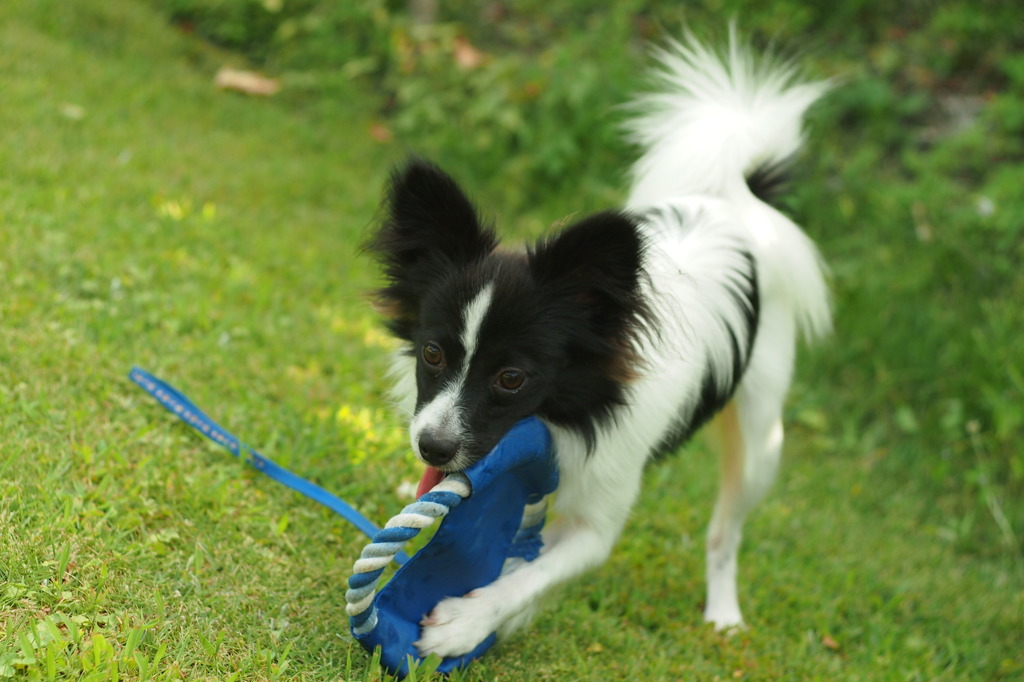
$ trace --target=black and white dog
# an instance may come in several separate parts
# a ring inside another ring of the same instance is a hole
[[[795,224],[769,204],[787,164],[801,147],[803,114],[827,89],[827,84],[798,81],[791,65],[753,54],[734,34],[721,53],[690,39],[659,51],[659,91],[639,99],[630,131],[644,151],[634,168],[626,207],[585,217],[524,250],[505,250],[456,183],[436,166],[416,159],[394,172],[385,204],[385,218],[369,244],[387,278],[378,298],[392,332],[405,343],[396,360],[399,395],[409,415],[412,447],[429,468],[426,481],[465,468],[485,456],[514,423],[530,414],[542,418],[553,435],[560,475],[556,502],[557,520],[547,529],[543,555],[470,594],[445,599],[422,620],[421,652],[452,656],[468,652],[492,631],[506,634],[525,622],[544,592],[607,558],[638,494],[644,466],[655,454],[677,447],[707,421],[718,431],[721,454],[721,488],[708,531],[706,619],[720,629],[743,623],[736,590],[737,554],[744,517],[764,495],[775,477],[783,442],[782,409],[792,374],[797,337],[818,338],[830,329],[830,308],[821,259],[814,245]]]

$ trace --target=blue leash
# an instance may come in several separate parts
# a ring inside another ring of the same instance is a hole
[[[243,457],[252,466],[270,478],[304,495],[330,509],[354,525],[372,539],[379,528],[345,501],[322,488],[282,467],[248,446],[215,422],[174,387],[136,366],[130,371],[129,378],[187,424],[228,450],[237,457]],[[404,565],[410,558],[403,552],[399,552],[394,559],[399,565]]]

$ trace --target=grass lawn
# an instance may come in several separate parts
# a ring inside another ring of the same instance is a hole
[[[378,141],[378,105],[361,85],[335,82],[328,96],[299,82],[272,99],[254,99],[215,90],[213,72],[234,58],[172,29],[150,6],[128,0],[3,0],[0,17],[0,679],[222,679],[377,680],[381,673],[348,634],[343,595],[351,564],[365,541],[353,526],[250,470],[169,416],[126,378],[135,364],[171,381],[246,442],[350,501],[380,523],[402,508],[395,489],[419,476],[399,421],[387,408],[385,368],[389,345],[364,298],[376,275],[357,247],[374,215],[388,166],[406,153],[403,142]],[[978,224],[977,197],[995,197],[1001,222],[1024,216],[1015,163],[986,168],[984,133],[969,133],[942,153],[986,173],[972,179],[916,167],[917,156],[889,166],[874,137],[820,135],[809,180],[793,202],[834,267],[840,334],[804,358],[791,403],[787,457],[779,485],[748,526],[739,587],[750,629],[724,637],[702,623],[703,533],[714,496],[715,467],[700,443],[648,470],[648,487],[612,560],[559,594],[531,627],[452,679],[478,680],[789,679],[1024,679],[1024,578],[1021,434],[1021,231]],[[525,234],[578,208],[556,198],[512,219],[495,206],[512,233]],[[855,96],[821,108],[815,122],[838,129]]]

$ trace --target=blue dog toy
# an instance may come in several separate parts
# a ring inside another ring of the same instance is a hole
[[[558,486],[548,430],[534,417],[518,423],[487,456],[461,474],[452,474],[405,509],[376,534],[355,565],[346,596],[353,634],[369,652],[381,645],[383,664],[390,670],[404,676],[408,658],[419,659],[414,644],[420,633],[419,621],[444,597],[463,595],[496,580],[508,560],[531,561],[539,555],[542,542],[539,534],[544,524],[543,498]],[[431,541],[414,555],[374,597],[376,582],[396,551],[437,517],[445,517]],[[495,637],[493,633],[473,651],[462,657],[445,659],[437,670],[446,673],[478,657],[493,645]]]
[[[136,367],[128,376],[181,419],[237,456],[246,455],[248,463],[268,476],[334,510],[372,538],[355,564],[346,597],[352,634],[369,653],[380,647],[382,664],[389,672],[405,677],[410,661],[421,660],[414,644],[420,637],[420,620],[446,597],[458,597],[494,581],[511,562],[531,561],[538,556],[542,544],[540,533],[544,524],[544,498],[558,486],[557,469],[547,428],[533,416],[518,423],[499,443],[491,453],[464,472],[451,474],[379,529],[340,498],[294,474],[245,445],[213,421],[173,386]],[[437,671],[450,672],[479,657],[495,643],[493,632],[476,649],[465,656],[444,659]],[[404,544],[439,518],[443,519],[432,539],[409,559],[401,550]],[[378,592],[377,587],[385,569],[393,561],[402,566]]]

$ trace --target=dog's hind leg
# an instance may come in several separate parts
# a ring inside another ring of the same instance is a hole
[[[719,414],[711,424],[713,438],[720,454],[721,478],[719,495],[708,530],[707,543],[707,596],[704,617],[719,630],[740,625],[743,621],[737,594],[737,558],[745,517],[768,492],[776,476],[783,444],[782,407],[789,383],[794,349],[792,328],[784,324],[773,329],[761,327],[752,361],[733,399]]]

